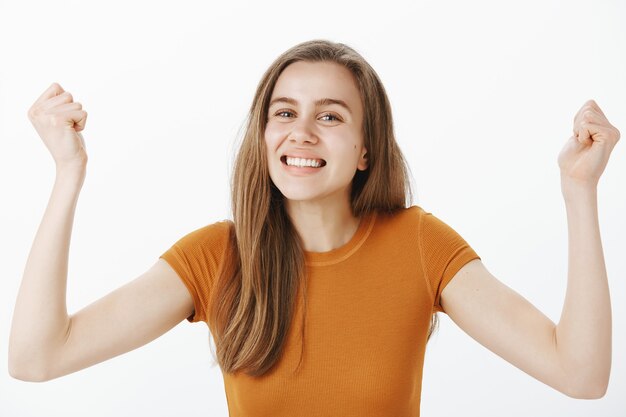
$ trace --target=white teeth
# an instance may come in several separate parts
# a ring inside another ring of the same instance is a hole
[[[286,157],[286,161],[287,165],[293,166],[304,167],[319,167],[321,166],[321,162],[320,160],[312,159],[296,158],[290,157]]]

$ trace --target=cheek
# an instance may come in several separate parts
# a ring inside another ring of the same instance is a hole
[[[351,159],[359,159],[363,146],[363,139],[356,134],[352,133],[346,138],[345,136],[344,139],[345,144],[342,148],[343,155]]]
[[[264,136],[265,143],[267,148],[268,152],[272,152],[274,150],[278,147],[280,141],[281,133],[280,129],[270,124],[268,124],[265,129]]]
[[[268,125],[264,132],[264,139],[266,151],[265,151],[268,167],[268,171],[272,180],[275,180],[275,175],[279,167],[278,163],[281,163],[276,156],[277,149],[278,149],[281,143],[280,140],[281,136],[279,131],[275,128]]]

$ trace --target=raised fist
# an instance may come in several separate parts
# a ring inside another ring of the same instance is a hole
[[[88,158],[83,138],[80,132],[85,128],[87,113],[78,102],[74,102],[71,94],[63,89],[58,83],[53,83],[35,102],[28,111],[28,117],[51,154],[58,168],[78,164],[86,164]]]

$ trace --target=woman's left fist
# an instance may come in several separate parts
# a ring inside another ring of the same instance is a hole
[[[594,100],[588,100],[577,113],[574,119],[573,133],[559,154],[558,161],[562,181],[567,181],[586,186],[596,186],[607,164],[610,154],[620,138],[620,131],[610,124],[603,112]]]

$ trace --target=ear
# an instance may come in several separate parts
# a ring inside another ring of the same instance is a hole
[[[363,148],[362,154],[357,166],[358,169],[362,171],[365,171],[368,167],[367,149],[365,148]]]

